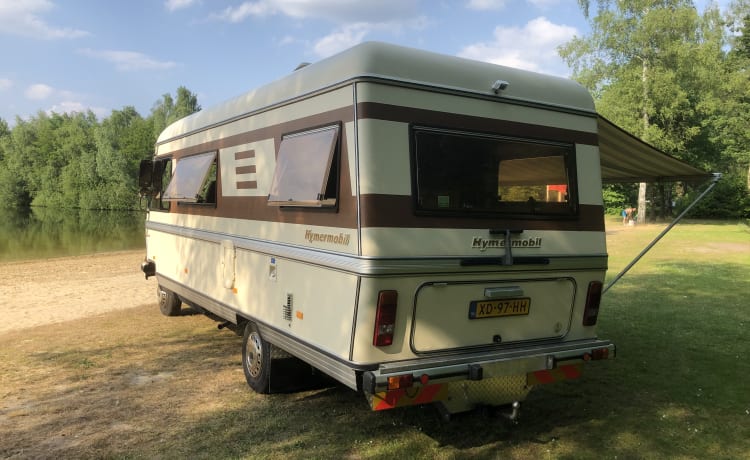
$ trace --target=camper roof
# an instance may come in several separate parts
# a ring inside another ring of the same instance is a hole
[[[318,62],[300,67],[285,77],[208,109],[203,110],[177,121],[166,128],[156,142],[160,144],[214,126],[220,125],[293,100],[311,93],[357,79],[367,78],[430,87],[441,90],[501,98],[506,102],[541,105],[557,109],[597,116],[591,95],[583,86],[571,80],[493,64],[378,42],[366,42]],[[709,174],[667,155],[626,132],[598,115],[598,130],[603,182],[630,182],[672,180],[701,180],[709,178]]]
[[[493,64],[378,42],[366,42],[315,63],[304,66],[280,79],[211,108],[203,110],[173,123],[159,136],[158,143],[201,129],[226,122],[323,89],[356,79],[373,78],[442,89],[497,97],[492,85],[499,81],[508,82],[507,88],[500,90],[499,96],[506,100],[555,106],[561,109],[595,113],[593,101],[588,91],[579,84],[571,80]]]

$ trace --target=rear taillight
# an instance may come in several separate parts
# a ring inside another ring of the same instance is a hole
[[[582,323],[585,326],[593,326],[596,324],[598,315],[602,292],[602,282],[597,281],[593,281],[589,283]]]
[[[373,346],[387,346],[393,344],[393,338],[396,318],[397,298],[397,291],[389,290],[387,291],[379,291],[376,315],[373,342]]]
[[[410,388],[414,386],[414,380],[413,375],[409,374],[394,376],[388,378],[388,390],[394,390],[399,389]]]

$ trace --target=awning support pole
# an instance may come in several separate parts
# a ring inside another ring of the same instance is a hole
[[[706,189],[688,206],[657,236],[604,288],[603,293],[605,293],[629,271],[645,254],[653,248],[660,239],[664,236],[699,202],[714,188],[722,176],[721,173],[713,173],[713,177],[712,181]]]

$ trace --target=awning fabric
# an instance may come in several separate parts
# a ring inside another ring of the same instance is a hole
[[[622,129],[603,117],[598,116],[598,124],[599,144],[602,180],[606,183],[639,182],[661,182],[682,181],[701,182],[711,178],[712,174],[694,167],[665,153],[646,143]]]

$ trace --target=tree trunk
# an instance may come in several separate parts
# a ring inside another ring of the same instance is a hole
[[[649,116],[647,111],[648,91],[647,85],[648,77],[648,64],[645,58],[642,61],[642,93],[643,99],[642,104],[642,112],[643,132],[642,137],[644,141],[648,142],[647,138],[649,125]],[[646,198],[647,184],[643,182],[639,184],[638,202],[637,223],[644,225],[647,223],[646,204]]]
[[[639,184],[638,202],[637,219],[637,223],[643,225],[647,223],[646,220],[647,216],[646,211],[646,198],[647,184],[643,182]]]

